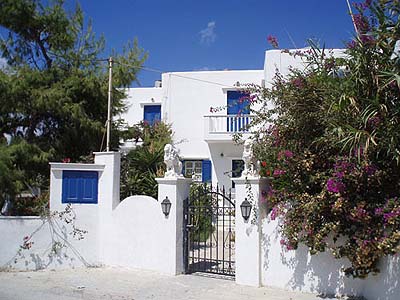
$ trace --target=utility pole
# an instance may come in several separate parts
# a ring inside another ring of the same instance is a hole
[[[110,142],[111,128],[112,116],[111,112],[112,106],[111,107],[112,99],[112,73],[113,61],[111,56],[109,59],[109,76],[108,95],[108,102],[107,121],[107,130],[106,147],[106,151],[109,152],[110,150]]]
[[[359,37],[359,32],[355,22],[354,17],[351,6],[349,0],[346,0],[349,11],[352,21],[353,25],[354,25],[355,31],[358,37]]]

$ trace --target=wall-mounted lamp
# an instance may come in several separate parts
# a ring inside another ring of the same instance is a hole
[[[250,202],[249,202],[246,197],[245,199],[240,206],[241,212],[244,219],[246,222],[249,218],[251,213],[252,206]]]
[[[168,200],[168,196],[166,196],[166,197],[161,203],[162,212],[163,212],[166,217],[168,216],[170,212],[171,206],[172,205],[169,199]]]

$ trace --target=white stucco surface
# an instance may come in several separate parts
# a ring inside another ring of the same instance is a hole
[[[305,68],[307,64],[304,58],[300,55],[293,55],[296,53],[306,53],[307,51],[311,51],[311,48],[303,48],[301,49],[290,49],[288,53],[278,49],[274,50],[269,50],[265,52],[264,69],[264,76],[266,87],[270,87],[277,72],[285,76],[289,74],[291,68],[297,69],[301,70]],[[344,49],[325,49],[325,55],[328,57],[345,57]]]
[[[3,268],[7,266],[19,270],[32,270],[46,268],[68,268],[86,265],[97,266],[101,265],[136,268],[171,275],[181,274],[184,270],[183,249],[183,201],[188,196],[190,180],[181,178],[165,178],[157,179],[159,186],[159,200],[144,196],[132,196],[119,203],[119,153],[96,153],[95,165],[52,164],[51,179],[51,210],[63,211],[65,204],[61,204],[61,179],[62,170],[96,169],[99,173],[99,204],[74,204],[73,208],[76,215],[76,226],[89,232],[82,241],[76,241],[70,236],[67,224],[59,224],[61,235],[70,244],[55,255],[48,256],[54,234],[50,226],[38,217],[0,217],[0,233],[2,240],[0,247],[0,264]],[[236,283],[243,285],[276,287],[282,289],[333,295],[360,295],[368,299],[395,300],[400,298],[399,278],[400,274],[399,260],[397,256],[381,260],[381,273],[363,280],[344,277],[341,268],[349,264],[346,260],[336,260],[329,252],[311,256],[303,245],[294,251],[287,251],[281,246],[278,220],[272,220],[266,215],[267,207],[262,191],[267,188],[267,181],[254,178],[246,179],[236,179],[236,217],[235,236]],[[241,216],[240,205],[248,193],[249,186],[253,195],[253,215],[246,223]],[[20,257],[15,256],[25,236],[31,236],[34,243],[31,249],[23,251]],[[169,216],[165,217],[162,212],[160,203],[167,195],[172,204]],[[255,212],[254,207],[257,207],[259,219],[254,218]]]
[[[141,121],[143,121],[144,110],[144,106],[149,105],[154,105],[161,104],[162,100],[162,88],[154,87],[144,87],[142,88],[129,88],[124,90],[127,96],[125,100],[127,111],[123,114],[123,118],[128,124],[130,126],[137,124]]]
[[[73,164],[51,163],[50,211],[63,212],[67,205],[62,203],[62,171],[67,170],[97,171],[99,175],[97,204],[71,204],[75,218],[74,223],[77,228],[87,231],[83,240],[73,240],[71,225],[54,217],[51,222],[47,222],[39,217],[0,217],[0,235],[3,241],[0,246],[0,267],[9,267],[19,270],[34,270],[48,267],[52,268],[71,267],[86,265],[96,266],[98,265],[125,266],[157,271],[162,273],[175,275],[183,272],[183,200],[188,197],[190,180],[183,178],[159,179],[159,195],[161,200],[168,196],[172,204],[171,211],[168,217],[163,216],[160,201],[147,196],[136,196],[130,197],[121,202],[119,197],[120,181],[120,154],[112,152],[95,153],[95,164]],[[57,233],[67,245],[58,254],[51,258],[47,256]],[[32,245],[31,249],[21,252],[24,256],[16,257],[17,252],[25,236],[31,236]],[[17,258],[17,263],[13,262]]]
[[[151,103],[151,97],[157,103],[161,103],[161,113],[163,121],[171,124],[174,135],[174,142],[180,150],[180,157],[185,160],[195,160],[212,159],[212,180],[214,184],[218,183],[228,189],[231,187],[230,174],[232,167],[232,159],[240,159],[243,148],[232,143],[232,135],[227,133],[223,134],[213,135],[210,144],[206,140],[206,116],[223,116],[227,114],[226,108],[227,102],[227,90],[237,90],[237,84],[243,84],[252,83],[260,85],[263,79],[263,70],[232,70],[230,71],[206,71],[184,72],[174,72],[162,74],[162,88],[132,88],[127,90],[128,96],[127,101],[131,108],[121,117],[127,120],[130,125],[138,123],[143,120],[143,103]],[[210,107],[221,108],[218,112],[210,113]],[[226,119],[222,119],[222,123],[226,130]]]
[[[272,286],[286,289],[318,293],[325,293],[335,295],[362,295],[368,299],[380,299],[391,300],[400,299],[400,291],[399,280],[400,274],[399,257],[390,257],[383,259],[380,265],[381,272],[376,275],[371,275],[366,279],[354,279],[350,277],[346,277],[342,271],[342,267],[348,267],[351,263],[345,259],[334,259],[332,254],[328,252],[322,253],[315,255],[310,255],[306,246],[302,245],[296,250],[287,251],[280,243],[281,237],[279,230],[278,220],[273,221],[268,217],[263,220],[261,246],[262,244],[262,284],[265,286]]]

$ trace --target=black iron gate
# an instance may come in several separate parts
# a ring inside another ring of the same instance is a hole
[[[186,273],[200,272],[234,276],[235,272],[235,205],[230,192],[226,193],[224,188],[214,187],[211,185],[202,185],[198,184],[192,186],[189,198],[185,201],[184,212],[184,257]]]

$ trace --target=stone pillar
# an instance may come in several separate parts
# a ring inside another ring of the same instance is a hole
[[[119,152],[94,152],[95,158],[94,160],[95,164],[104,165],[104,171],[100,174],[99,178],[98,191],[99,199],[98,203],[100,208],[104,213],[111,214],[112,210],[114,210],[120,201],[120,163],[121,157]]]
[[[169,265],[167,268],[166,273],[173,275],[184,273],[183,240],[183,215],[184,201],[188,198],[189,194],[191,179],[180,177],[174,177],[170,178],[156,178],[158,185],[158,200],[160,204],[167,196],[171,203],[171,209],[169,215],[165,219],[165,226],[167,234],[169,235],[168,239],[169,243],[164,245],[162,252],[163,251],[167,257],[166,260]]]
[[[112,212],[120,202],[120,152],[95,152],[95,164],[104,165],[104,171],[99,173],[98,192],[98,206],[99,210],[98,215],[98,236],[99,234],[98,244],[100,261],[102,262],[106,261],[107,253],[106,253],[109,231],[109,227],[112,221]]]
[[[261,286],[261,227],[261,221],[266,213],[266,208],[263,204],[261,197],[261,192],[267,185],[267,179],[252,176],[231,179],[235,182],[236,199],[235,232],[235,260],[236,270],[235,279],[237,284],[253,286],[257,287]],[[246,197],[252,205],[251,216],[246,222],[242,216],[240,206]]]

